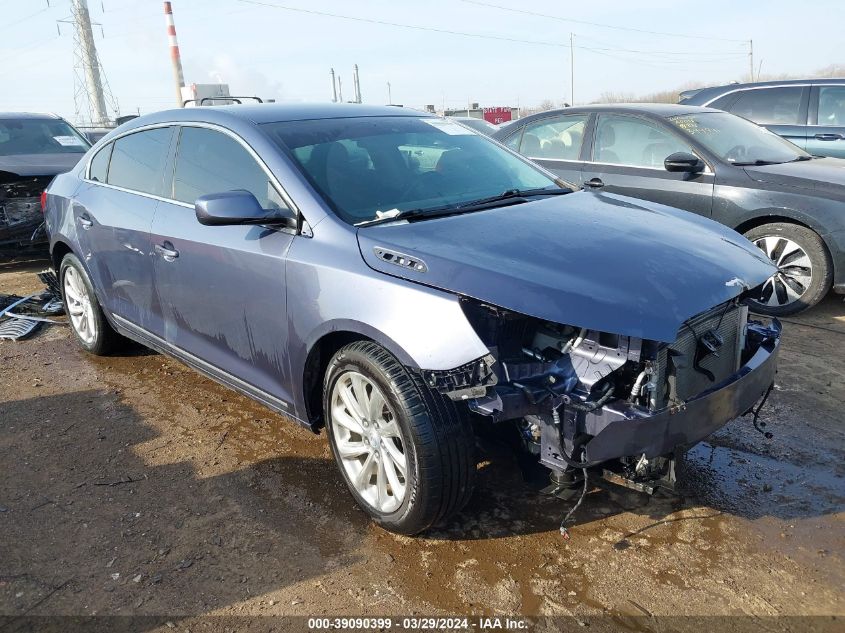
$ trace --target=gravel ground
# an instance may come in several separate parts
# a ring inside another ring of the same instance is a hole
[[[787,320],[777,388],[762,416],[775,438],[766,441],[745,418],[736,420],[691,452],[684,497],[649,498],[624,490],[594,489],[577,513],[572,539],[564,542],[556,528],[569,502],[540,496],[525,487],[510,451],[492,442],[482,443],[478,490],[462,515],[441,529],[418,538],[397,537],[373,526],[353,503],[332,463],[324,436],[317,436],[164,356],[138,348],[118,357],[94,358],[78,350],[66,327],[50,326],[26,342],[0,342],[0,616],[43,615],[155,615],[186,623],[200,615],[503,614],[587,617],[601,615],[626,628],[636,619],[662,615],[845,616],[845,412],[845,303],[833,296],[809,313]],[[37,263],[0,268],[0,292],[23,292],[41,287],[33,273],[44,265]],[[205,620],[200,630],[225,630]],[[157,620],[146,629],[172,630]]]

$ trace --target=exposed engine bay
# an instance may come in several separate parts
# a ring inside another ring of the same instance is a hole
[[[543,321],[469,299],[462,299],[462,309],[491,354],[450,372],[423,372],[426,383],[455,400],[466,401],[472,413],[517,426],[524,449],[552,472],[552,482],[567,482],[567,472],[602,465],[607,479],[650,493],[658,483],[673,487],[676,454],[713,432],[734,417],[746,413],[772,384],[780,326],[776,321],[770,326],[750,320],[741,296],[685,321],[673,343],[657,342]],[[753,382],[743,378],[743,369],[765,345],[770,349],[756,360],[769,366],[767,372],[755,372]]]

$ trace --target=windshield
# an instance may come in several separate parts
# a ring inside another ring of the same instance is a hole
[[[22,118],[20,119],[0,119],[0,156],[44,154],[85,153],[91,145],[68,124],[64,121],[59,119],[39,118]]]
[[[509,190],[561,188],[552,178],[483,136],[451,121],[437,118],[409,117],[361,117],[287,122],[264,124],[263,128],[276,143],[291,153],[297,165],[323,197],[345,222],[357,224],[406,211],[462,204],[501,194]]]
[[[704,112],[697,114],[691,114],[669,117],[668,121],[694,138],[710,151],[729,163],[740,165],[767,164],[783,163],[811,157],[795,145],[775,134],[743,118],[725,112]]]

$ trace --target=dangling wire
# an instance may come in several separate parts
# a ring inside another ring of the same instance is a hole
[[[583,488],[579,499],[576,504],[572,507],[562,520],[560,524],[560,532],[565,540],[569,540],[571,537],[566,525],[572,516],[581,505],[586,495],[588,487],[588,479],[587,468],[582,468],[583,478]]]
[[[768,388],[757,407],[751,411],[753,414],[752,423],[754,427],[759,433],[763,434],[766,439],[773,439],[773,433],[763,430],[766,426],[766,422],[758,421],[760,413],[774,387],[774,382]]]

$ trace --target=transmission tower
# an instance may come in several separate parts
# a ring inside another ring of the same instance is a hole
[[[76,121],[82,125],[111,126],[108,108],[116,118],[119,114],[118,104],[111,91],[97,53],[93,32],[92,22],[86,0],[71,0],[72,17],[68,20],[59,20],[64,23],[72,23],[74,27],[74,97]]]

